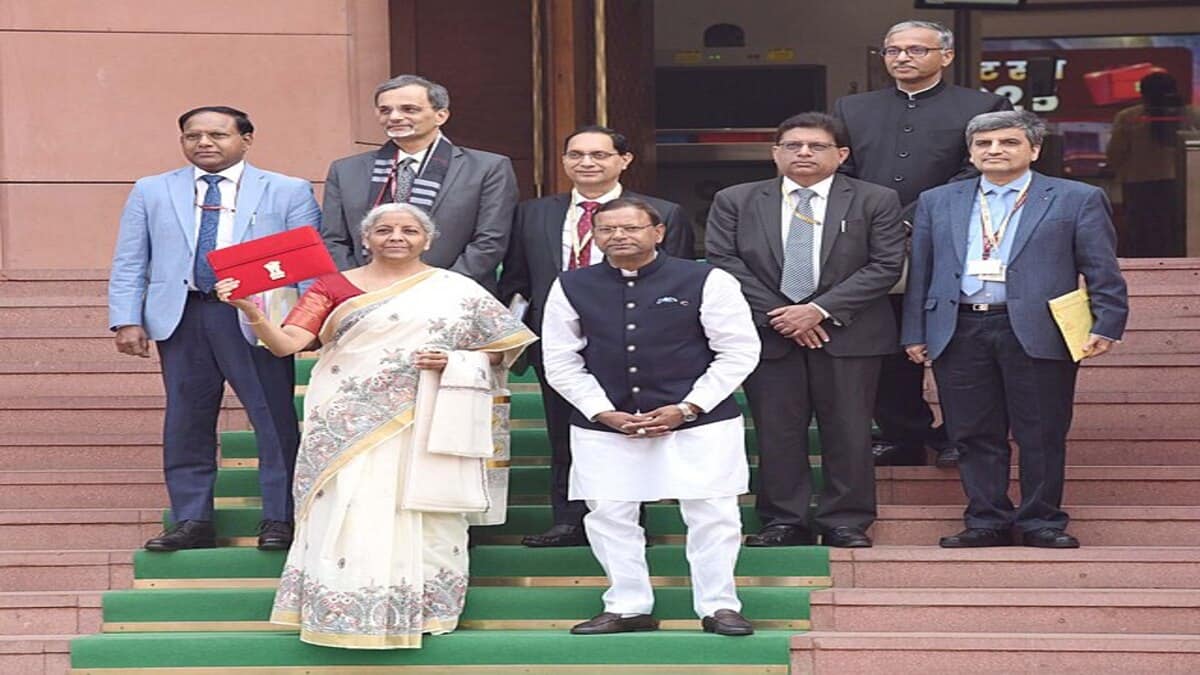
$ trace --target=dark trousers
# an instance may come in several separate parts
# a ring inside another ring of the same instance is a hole
[[[897,445],[911,455],[910,459],[917,463],[923,463],[925,446],[943,444],[947,439],[944,427],[933,428],[934,416],[923,395],[924,367],[909,360],[905,352],[883,356],[874,414],[874,418],[880,429],[881,438]],[[888,296],[898,325],[902,322],[903,294],[892,294]]]
[[[814,491],[808,454],[808,426],[815,412],[822,451],[823,486],[812,523],[822,532],[842,525],[867,529],[874,521],[877,511],[870,431],[871,417],[880,367],[880,357],[833,357],[823,350],[795,349],[780,359],[763,360],[743,385],[756,426],[759,458],[757,509],[763,527],[780,524],[808,528],[808,512]]]
[[[541,389],[547,429],[551,447],[551,502],[554,525],[562,524],[583,527],[583,517],[589,512],[583,500],[568,501],[568,487],[571,462],[569,420],[573,407],[546,382],[544,371],[539,364],[534,367]]]
[[[1065,529],[1069,516],[1061,509],[1064,479],[1066,436],[1070,426],[1077,368],[1071,360],[1036,359],[1026,354],[1013,331],[1006,312],[960,313],[956,332],[944,352],[934,361],[934,372],[950,438],[961,445],[960,475],[968,503],[965,513],[965,526],[975,528],[1007,529],[1014,526],[1025,532],[1047,527]],[[1015,509],[1008,495],[1011,455],[1008,438],[1010,429],[1020,449],[1020,506]]]
[[[216,430],[225,381],[229,382],[245,408],[254,429],[259,457],[259,479],[262,495],[264,519],[287,521],[293,520],[292,481],[299,440],[298,422],[293,403],[295,377],[292,357],[278,358],[262,347],[251,346],[242,335],[234,307],[189,293],[182,320],[170,338],[157,342],[166,393],[166,411],[164,425],[164,471],[174,520],[212,520],[214,485],[217,471]]]

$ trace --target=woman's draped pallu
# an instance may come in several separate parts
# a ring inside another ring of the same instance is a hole
[[[333,310],[321,330],[322,349],[306,394],[304,430],[295,476],[296,529],[272,610],[271,622],[299,627],[302,641],[327,646],[373,649],[420,647],[422,633],[445,633],[456,628],[468,585],[467,525],[503,523],[507,502],[509,444],[507,368],[534,336],[486,291],[464,276],[442,270],[430,270],[381,290],[354,297]],[[442,374],[413,366],[414,352],[435,348],[449,352],[449,364]],[[502,363],[491,367],[487,352],[502,352]]]

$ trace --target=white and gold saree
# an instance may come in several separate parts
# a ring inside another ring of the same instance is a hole
[[[423,633],[447,633],[455,628],[464,603],[468,578],[467,513],[475,523],[501,523],[507,505],[508,415],[507,367],[535,337],[485,290],[463,275],[432,269],[379,290],[349,299],[331,313],[321,330],[322,349],[306,394],[304,429],[295,475],[296,531],[275,599],[271,622],[299,627],[301,640],[318,645],[367,649],[418,648]],[[437,396],[441,375],[414,367],[413,352],[432,348],[451,352],[455,372],[446,373],[447,382],[466,382],[466,386],[447,386],[447,396]],[[493,455],[480,457],[479,431],[447,434],[430,426],[451,418],[468,430],[480,424],[493,438]],[[471,386],[490,388],[490,416],[475,404],[457,415],[447,415],[445,408],[463,401]],[[460,436],[475,444],[451,455],[425,445],[430,434],[441,451]],[[502,352],[501,364],[489,368],[482,358],[465,352]]]

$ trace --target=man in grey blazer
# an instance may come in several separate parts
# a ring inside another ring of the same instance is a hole
[[[408,202],[429,212],[437,225],[438,235],[423,259],[426,263],[467,275],[495,293],[495,273],[507,247],[518,190],[510,159],[501,155],[454,145],[439,129],[450,118],[449,93],[444,86],[415,75],[400,75],[378,85],[374,96],[377,118],[390,141],[379,149],[339,159],[331,164],[323,191],[323,239],[341,270],[366,263],[359,226],[367,211],[383,202]]]
[[[626,136],[604,126],[583,126],[564,140],[562,165],[574,188],[569,192],[527,201],[518,204],[510,243],[500,279],[500,298],[508,303],[518,293],[530,302],[523,321],[536,333],[541,336],[543,312],[549,290],[561,272],[602,262],[604,256],[591,240],[591,214],[603,204],[623,196],[649,202],[661,215],[667,231],[661,248],[673,257],[694,258],[692,228],[678,204],[628,191],[619,183],[622,172],[635,160]],[[545,383],[540,342],[532,344],[527,354],[541,384],[548,432],[552,449],[550,493],[554,524],[547,532],[526,536],[522,542],[530,547],[587,546],[582,520],[588,511],[584,502],[567,500],[568,477],[571,464],[568,420],[573,407],[555,390]]]
[[[244,112],[224,106],[208,106],[187,111],[179,119],[182,149],[188,166],[136,181],[121,216],[109,284],[109,321],[119,352],[148,359],[150,339],[155,341],[162,368],[166,399],[163,446],[164,472],[172,510],[172,527],[146,543],[147,550],[160,551],[214,547],[213,497],[216,474],[216,426],[226,380],[243,404],[253,426],[258,450],[263,519],[260,525],[259,549],[286,550],[292,542],[292,480],[299,438],[297,418],[293,404],[294,374],[292,357],[278,358],[257,343],[240,324],[237,310],[217,299],[212,286],[217,280],[204,255],[211,250],[304,226],[320,227],[320,214],[309,181],[259,169],[243,160],[253,140],[254,127]]]
[[[1069,518],[1062,508],[1066,438],[1071,422],[1077,366],[1050,312],[1048,300],[1078,289],[1080,274],[1086,282],[1094,326],[1083,348],[1088,358],[1104,354],[1122,336],[1128,312],[1127,289],[1118,267],[1110,206],[1102,190],[1083,183],[1045,176],[1029,170],[1039,153],[1046,126],[1033,113],[1008,111],[979,114],[965,128],[972,161],[982,173],[981,179],[954,183],[924,192],[918,200],[901,340],[915,363],[932,362],[949,436],[964,447],[959,472],[968,501],[963,532],[942,538],[939,545],[950,548],[1010,545],[1014,526],[1027,546],[1074,549],[1080,543],[1065,531]],[[1008,440],[1010,431],[1020,448],[1021,503],[1015,508],[1008,496],[1011,452]]]
[[[881,358],[896,348],[897,326],[885,295],[901,276],[905,234],[900,219],[900,201],[895,191],[835,173],[849,153],[842,123],[824,113],[802,113],[782,122],[772,154],[782,177],[737,185],[717,192],[709,216],[707,230],[708,261],[738,278],[762,338],[761,363],[744,385],[756,427],[759,457],[757,510],[764,529],[746,539],[749,546],[787,546],[813,543],[808,512],[813,492],[808,455],[808,425],[815,412],[820,429],[824,483],[813,520],[826,546],[865,547],[873,545],[866,531],[876,516],[870,425]]]

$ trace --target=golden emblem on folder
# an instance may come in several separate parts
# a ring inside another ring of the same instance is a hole
[[[287,276],[285,271],[283,270],[281,261],[273,260],[268,262],[263,265],[267,272],[271,280],[277,280],[285,278]]]

